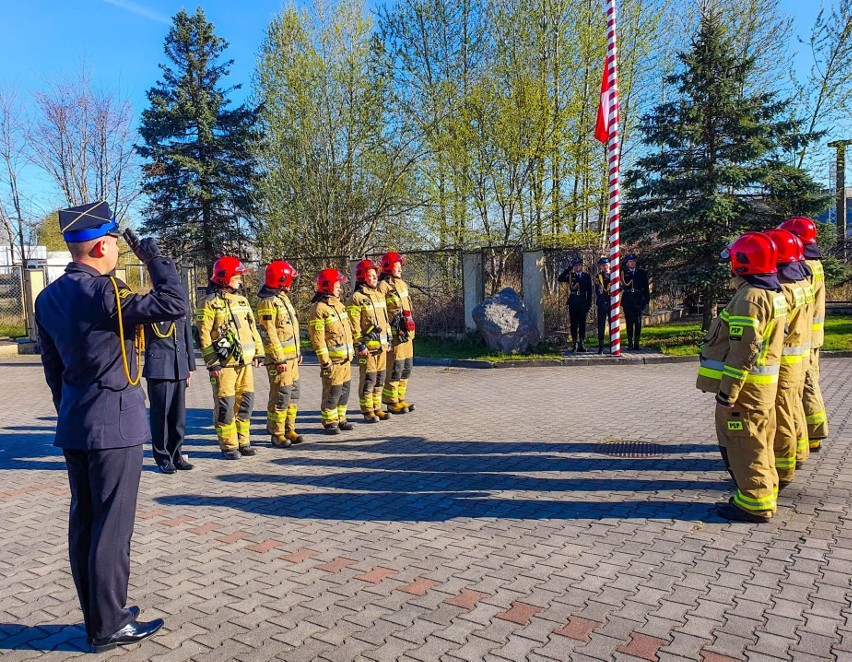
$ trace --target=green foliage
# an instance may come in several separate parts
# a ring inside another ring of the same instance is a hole
[[[37,244],[45,246],[48,251],[64,251],[68,249],[59,227],[58,216],[58,212],[54,211],[44,217],[37,222],[36,231]]]
[[[683,67],[668,80],[677,87],[677,98],[659,106],[642,121],[643,144],[650,150],[627,175],[627,200],[623,209],[626,241],[636,243],[648,264],[669,289],[703,294],[707,317],[730,279],[729,266],[718,257],[727,243],[745,231],[770,228],[791,215],[814,216],[825,209],[829,201],[805,171],[788,164],[790,152],[819,136],[802,133],[801,123],[784,117],[787,102],[778,99],[772,90],[749,91],[748,81],[755,68],[754,58],[738,56],[717,14],[707,12],[689,51],[678,55]]]
[[[264,222],[259,233],[263,250],[270,254],[360,255],[384,246],[388,236],[397,236],[413,206],[411,191],[414,150],[404,125],[389,121],[387,81],[374,66],[382,47],[372,36],[372,27],[361,0],[341,0],[330,8],[319,2],[311,8],[318,21],[291,5],[270,22],[258,61],[254,89],[259,102],[260,135],[255,147],[262,171],[259,195],[262,201]]]
[[[232,61],[220,61],[228,43],[217,35],[200,7],[191,16],[183,9],[175,16],[164,47],[168,63],[160,66],[163,76],[147,93],[150,106],[143,112],[140,133],[144,144],[137,149],[148,162],[144,169],[143,190],[149,197],[143,229],[158,236],[167,251],[176,257],[193,257],[196,263],[209,265],[224,252],[242,254],[248,229],[243,222],[252,218],[254,207],[251,191],[254,174],[254,162],[248,146],[253,139],[254,111],[244,105],[229,110],[228,94],[237,87],[223,88],[220,81],[228,75]]]

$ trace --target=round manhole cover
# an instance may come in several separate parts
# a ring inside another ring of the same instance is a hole
[[[665,450],[663,445],[657,443],[637,441],[622,441],[618,440],[599,443],[596,450],[599,453],[611,456],[636,458],[639,457],[649,457],[658,456],[664,454]]]

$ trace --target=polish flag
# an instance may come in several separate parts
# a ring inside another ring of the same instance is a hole
[[[610,117],[611,105],[617,102],[617,93],[614,87],[610,85],[609,76],[609,61],[607,60],[604,69],[600,92],[600,99],[595,130],[595,138],[604,144],[608,143],[610,132]],[[615,99],[610,98],[615,96]]]

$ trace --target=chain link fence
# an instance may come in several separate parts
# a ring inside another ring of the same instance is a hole
[[[23,280],[22,267],[18,265],[0,267],[0,338],[7,338],[25,335],[26,324],[23,291]]]

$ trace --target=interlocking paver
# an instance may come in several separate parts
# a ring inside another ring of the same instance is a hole
[[[719,522],[711,506],[729,494],[732,485],[720,462],[712,422],[712,401],[693,389],[695,367],[688,364],[473,371],[417,367],[411,388],[419,409],[377,426],[358,426],[342,440],[319,437],[317,367],[307,360],[302,380],[305,444],[285,450],[272,449],[265,441],[263,411],[253,416],[258,456],[231,463],[221,461],[209,416],[209,390],[202,384],[188,389],[188,451],[197,469],[171,478],[158,475],[149,456],[141,480],[130,595],[147,617],[166,616],[167,628],[151,641],[102,658],[112,660],[398,660],[708,660],[844,659],[852,655],[850,495],[852,491],[852,359],[825,359],[823,384],[833,432],[823,452],[812,457],[780,498],[778,518],[764,527]],[[61,453],[51,446],[54,414],[36,359],[11,357],[0,370],[0,500],[0,658],[70,660],[85,649],[67,558],[65,523],[69,496]],[[659,456],[626,459],[597,452],[605,439],[648,441],[664,447]],[[600,415],[598,403],[609,400],[613,380],[634,396],[613,418]],[[540,393],[563,393],[568,381],[580,396],[563,407],[541,400]],[[266,402],[265,380],[258,371],[256,402]],[[512,406],[499,407],[500,394],[511,393]]]

